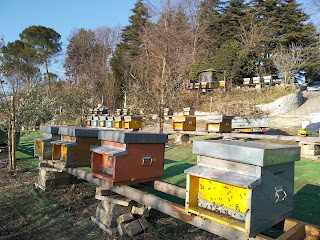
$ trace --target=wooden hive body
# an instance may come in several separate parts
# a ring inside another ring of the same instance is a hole
[[[155,134],[115,131],[100,131],[99,136],[101,140],[101,146],[91,149],[92,155],[91,167],[93,176],[103,179],[109,182],[114,186],[118,185],[152,181],[160,179],[163,174],[165,144],[167,141],[167,134]]]

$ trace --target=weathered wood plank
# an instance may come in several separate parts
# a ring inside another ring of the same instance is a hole
[[[294,226],[277,238],[277,240],[301,240],[305,239],[306,235],[305,229],[305,225],[302,223],[299,222],[294,225],[296,226]]]
[[[274,135],[260,134],[256,134],[236,133],[214,133],[210,132],[210,133],[203,131],[187,131],[185,132],[181,132],[179,133],[194,135],[209,135],[221,137],[236,138],[242,138],[261,139],[277,140],[288,141],[297,141],[295,142],[306,141],[310,142],[319,143],[320,142],[320,138],[318,137],[312,137],[292,136]]]
[[[159,181],[154,181],[154,183],[153,188],[158,191],[162,192],[175,196],[179,198],[184,199],[186,198],[186,189],[180,187],[167,183]]]
[[[46,191],[46,188],[43,186],[37,183],[34,183],[34,185],[35,187],[44,191]]]
[[[111,236],[113,233],[112,229],[107,227],[103,224],[96,218],[93,216],[91,216],[91,220],[96,224],[105,232],[109,235]]]
[[[113,203],[123,206],[129,206],[131,200],[127,198],[120,195],[109,196],[105,196],[97,195],[96,194],[95,199],[103,201],[107,201]]]

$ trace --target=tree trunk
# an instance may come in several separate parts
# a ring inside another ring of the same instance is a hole
[[[51,81],[48,68],[48,61],[45,61],[46,74],[47,80],[47,94],[49,95],[51,87]]]

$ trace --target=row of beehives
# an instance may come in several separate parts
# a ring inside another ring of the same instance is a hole
[[[231,133],[232,129],[232,122],[233,116],[213,115],[207,117],[207,121],[205,126],[205,130],[209,132],[230,133]],[[185,116],[173,116],[173,118],[172,127],[174,131],[195,131],[196,129],[196,117],[194,116],[189,116],[183,115]]]
[[[197,154],[197,165],[185,170],[187,174],[186,197],[186,203],[185,208],[187,212],[221,224],[221,226],[238,230],[246,236],[252,237],[285,219],[293,211],[294,161],[300,160],[300,147],[239,141],[218,141],[206,140],[204,141],[195,141],[193,145],[193,153]],[[136,132],[131,132],[69,127],[40,127],[41,131],[53,135],[35,140],[35,154],[45,160],[45,152],[52,151],[50,159],[63,162],[68,167],[91,166],[92,176],[105,180],[113,186],[135,183],[148,182],[161,179],[164,172],[164,159],[165,145],[169,137],[165,134],[159,134]],[[48,147],[49,142],[52,148]]]
[[[120,129],[122,128],[126,129],[130,129],[137,130],[142,128],[142,117],[140,116],[87,116],[86,122],[86,126],[97,127],[102,127]]]
[[[210,115],[206,117],[205,131],[209,132],[224,133],[238,132],[242,133],[259,132],[264,132],[268,131],[269,125],[269,117],[263,117],[248,119],[235,116],[214,115]],[[172,127],[174,131],[195,131],[197,125],[195,116],[190,116],[184,115],[186,116],[174,116],[173,118]]]
[[[108,181],[113,185],[145,181],[146,179],[150,181],[160,179],[163,173],[164,153],[165,144],[168,138],[168,134],[159,134],[135,132],[129,132],[122,130],[103,130],[95,128],[85,128],[61,126],[41,126],[40,131],[44,132],[46,136],[35,139],[35,143],[34,147],[35,155],[41,159],[48,160],[61,161],[68,167],[91,167],[93,175]]]

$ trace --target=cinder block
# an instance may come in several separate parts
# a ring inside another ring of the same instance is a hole
[[[145,217],[143,217],[141,218],[136,220],[129,223],[124,226],[125,230],[129,237],[133,238],[133,237],[142,232],[144,232],[150,227],[150,223],[147,221]]]
[[[117,218],[121,215],[129,212],[130,213],[132,207],[130,206],[123,206],[106,201],[101,201],[96,210],[96,216],[99,221],[108,227],[110,227],[112,228],[117,226]]]
[[[128,223],[130,221],[134,220],[134,215],[133,217],[132,213],[127,213],[120,215],[117,219],[117,224],[119,225],[124,223]]]
[[[125,227],[126,223],[123,223],[119,225],[118,224],[117,228],[120,236],[124,237],[128,235],[127,234],[125,230]]]
[[[143,204],[139,204],[136,206],[132,206],[131,213],[137,215],[148,217],[149,217],[150,212],[151,208],[149,206],[141,205]]]

